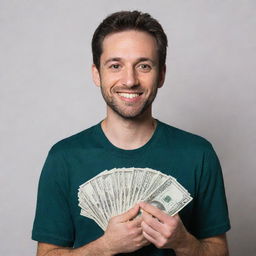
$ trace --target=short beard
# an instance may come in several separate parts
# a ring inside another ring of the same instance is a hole
[[[107,105],[117,114],[124,119],[128,120],[132,120],[137,118],[143,115],[146,111],[152,104],[156,97],[158,89],[156,88],[151,96],[148,100],[144,102],[142,108],[137,111],[133,113],[127,113],[121,109],[118,105],[119,104],[115,104],[115,102],[106,95],[102,86],[100,86],[102,95]],[[129,107],[129,102],[128,105]]]

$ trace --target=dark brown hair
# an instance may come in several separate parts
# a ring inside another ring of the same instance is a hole
[[[158,49],[159,62],[159,66],[161,70],[165,65],[166,57],[166,50],[168,42],[167,37],[162,27],[157,20],[151,17],[148,13],[144,13],[137,11],[120,11],[112,14],[105,18],[95,31],[92,40],[92,46],[93,62],[99,71],[100,65],[100,57],[102,53],[102,45],[104,38],[108,35],[112,33],[121,32],[127,30],[137,30],[149,33],[151,35],[156,39]]]

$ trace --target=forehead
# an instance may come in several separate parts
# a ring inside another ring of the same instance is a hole
[[[158,58],[157,49],[157,43],[155,38],[151,35],[149,33],[135,30],[127,30],[129,31],[124,31],[110,34],[105,37],[103,41],[102,48],[102,52],[101,59],[111,58],[115,58],[115,57],[119,58],[128,59],[139,58],[143,57],[148,58],[155,60]]]

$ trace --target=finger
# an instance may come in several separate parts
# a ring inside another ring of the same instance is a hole
[[[138,204],[136,205],[135,206],[124,213],[120,215],[118,215],[116,219],[120,222],[125,222],[135,218],[137,215],[139,211],[139,206]]]
[[[174,219],[178,221],[181,221],[180,217],[178,213],[174,214],[176,215],[171,216],[173,220]]]
[[[162,233],[164,229],[164,224],[160,222],[159,221],[157,218],[152,217],[152,215],[148,213],[145,210],[142,215],[143,222],[144,222],[153,229],[160,233]]]
[[[142,233],[146,240],[154,244],[156,244],[157,241],[152,237],[149,235],[144,231]]]
[[[144,202],[140,202],[139,205],[142,210],[147,212],[149,213],[158,219],[162,222],[165,223],[167,221],[170,216],[165,213],[161,210],[154,206],[149,204],[149,203]]]
[[[161,235],[158,231],[154,229],[146,223],[144,221],[141,223],[142,231],[143,235],[145,233],[153,239],[150,240],[154,239],[155,241],[159,239],[161,236]]]
[[[151,242],[145,238],[143,234],[141,232],[141,244],[143,247],[149,245]]]
[[[132,219],[129,223],[134,227],[141,227],[142,217],[143,216],[137,216],[136,218]]]

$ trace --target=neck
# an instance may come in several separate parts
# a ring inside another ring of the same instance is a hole
[[[156,120],[152,117],[151,108],[142,115],[133,119],[125,119],[115,113],[108,113],[112,110],[108,110],[106,119],[104,119],[102,123],[102,127],[103,131],[110,142],[117,147],[123,149],[130,150],[135,149],[141,147],[147,143],[150,139],[155,131],[156,125]]]

